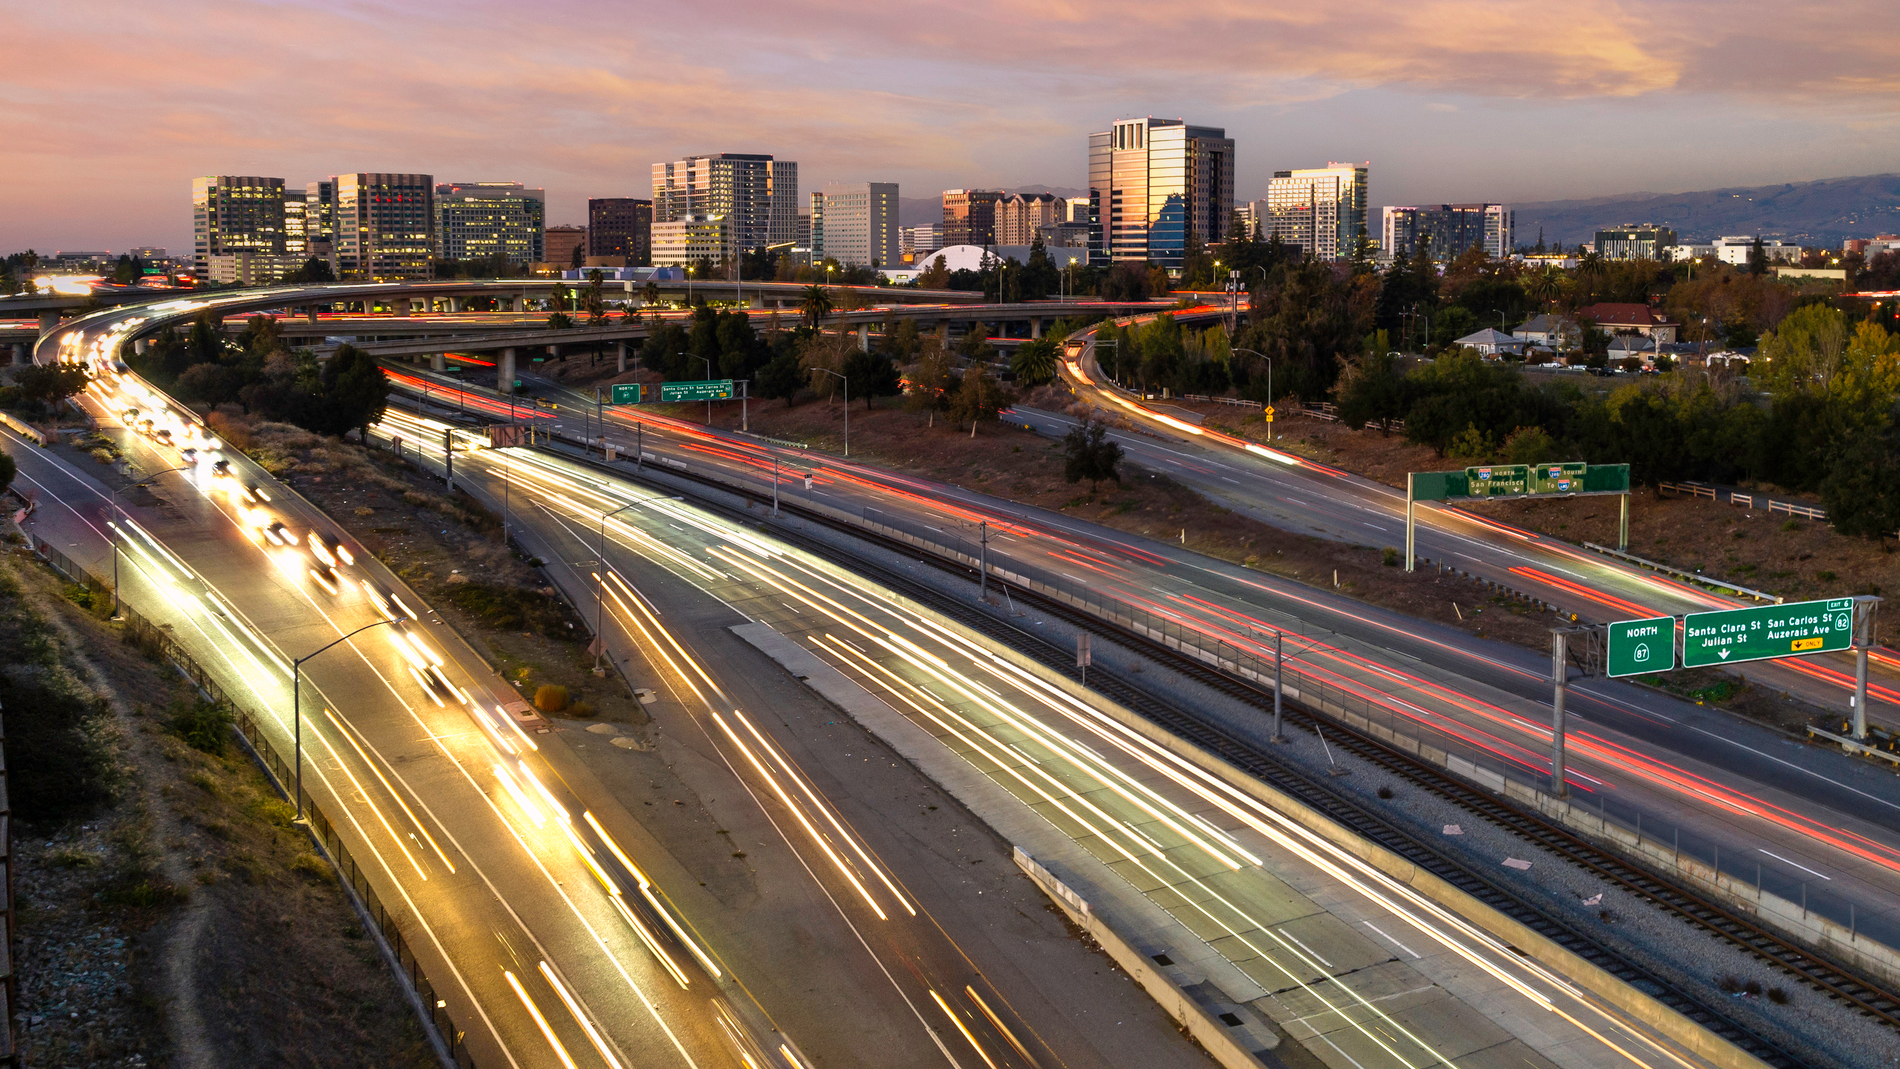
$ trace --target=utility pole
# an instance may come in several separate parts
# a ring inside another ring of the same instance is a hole
[[[1274,638],[1274,684],[1273,727],[1269,741],[1282,744],[1287,741],[1282,732],[1283,718],[1283,644],[1284,632],[1276,630]]]
[[[1551,793],[1556,797],[1567,797],[1568,792],[1565,768],[1565,705],[1568,675],[1568,640],[1573,635],[1590,635],[1598,630],[1592,626],[1573,626],[1550,629],[1553,637],[1552,660],[1553,701],[1552,718],[1552,758]],[[1588,658],[1591,663],[1600,665],[1600,660],[1593,655]]]
[[[445,429],[443,433],[444,441],[445,476],[448,493],[452,495],[454,490],[453,477],[452,442],[452,429]]]

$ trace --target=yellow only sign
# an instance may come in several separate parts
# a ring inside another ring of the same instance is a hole
[[[1825,641],[1819,637],[1812,638],[1798,639],[1791,641],[1791,651],[1798,652],[1820,649]]]
[[[1272,420],[1275,414],[1275,409],[1271,406],[1267,406],[1263,409],[1265,418],[1270,421]]]

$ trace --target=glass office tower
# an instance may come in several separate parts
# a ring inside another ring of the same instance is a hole
[[[1234,143],[1221,128],[1191,126],[1180,120],[1145,118],[1116,122],[1110,130],[1090,135],[1090,209],[1094,229],[1090,244],[1092,262],[1151,262],[1170,267],[1180,267],[1188,248],[1225,241],[1234,201]]]

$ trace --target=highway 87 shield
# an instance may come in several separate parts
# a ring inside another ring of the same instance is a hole
[[[1848,649],[1851,643],[1854,609],[1851,597],[1758,607],[1688,615],[1685,619],[1683,661],[1686,668]]]
[[[1616,622],[1608,624],[1606,674],[1613,677],[1668,671],[1675,667],[1675,618],[1666,617]]]

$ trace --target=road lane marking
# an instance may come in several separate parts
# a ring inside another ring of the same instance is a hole
[[[1759,848],[1761,853],[1796,868],[1831,882],[1832,878],[1824,874],[1783,857],[1764,848]]]

